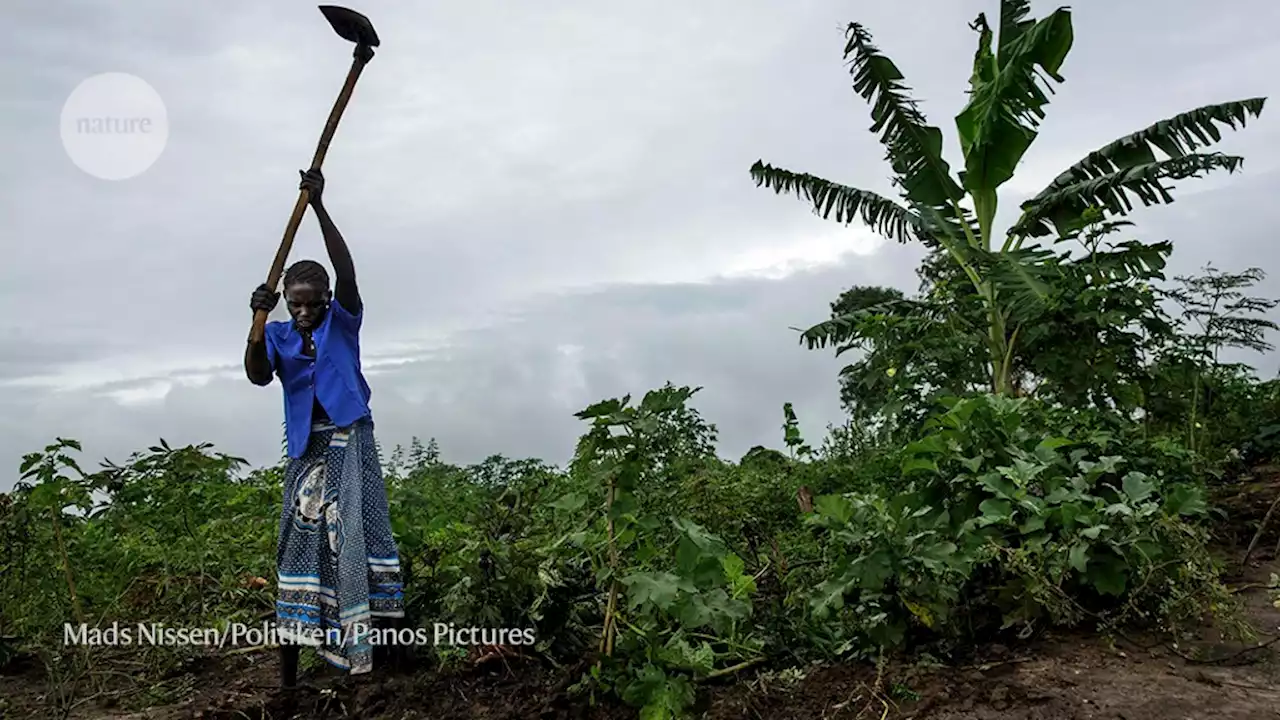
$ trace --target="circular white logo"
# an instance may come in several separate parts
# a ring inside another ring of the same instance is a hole
[[[86,173],[103,180],[122,180],[137,176],[152,166],[162,153],[168,141],[168,121],[166,108],[158,92],[143,79],[127,73],[111,72],[88,77],[76,87],[64,104],[61,116],[61,138],[65,149],[72,162]]]

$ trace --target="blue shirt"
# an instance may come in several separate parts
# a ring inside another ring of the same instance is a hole
[[[303,354],[303,339],[292,321],[267,323],[265,332],[268,358],[274,373],[280,378],[283,387],[288,457],[299,458],[304,454],[310,437],[313,405],[318,402],[336,427],[347,427],[362,419],[371,418],[369,403],[371,392],[360,370],[359,333],[363,315],[353,315],[334,300],[322,321],[312,334],[315,350],[315,358]]]

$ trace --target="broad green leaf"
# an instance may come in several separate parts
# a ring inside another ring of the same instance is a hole
[[[1227,103],[1207,105],[1179,114],[1112,142],[1093,152],[1062,173],[1027,203],[1038,210],[1025,216],[1015,231],[1041,237],[1051,231],[1044,223],[1056,214],[1059,222],[1070,219],[1068,213],[1045,212],[1054,206],[1049,199],[1087,180],[1114,175],[1119,172],[1156,163],[1158,159],[1154,151],[1158,149],[1170,158],[1183,158],[1220,140],[1222,135],[1219,124],[1233,130],[1246,127],[1248,116],[1259,117],[1267,98],[1257,97]]]
[[[1135,503],[1141,502],[1152,496],[1155,490],[1154,484],[1148,481],[1148,477],[1142,473],[1134,471],[1126,474],[1122,481],[1124,493]]]
[[[912,203],[932,209],[943,217],[950,227],[940,228],[953,237],[960,237],[962,233],[954,230],[963,219],[955,217],[954,207],[963,198],[963,191],[953,177],[949,166],[942,156],[942,132],[936,127],[929,125],[914,100],[907,95],[909,89],[903,82],[904,76],[894,63],[873,44],[870,33],[860,24],[849,25],[844,55],[854,79],[853,89],[871,105],[872,132],[878,133],[903,192]]]
[[[1167,259],[1173,248],[1171,243],[1167,241],[1157,243],[1145,244],[1133,240],[1115,244],[1111,250],[1099,250],[1091,254],[1088,259],[1090,272],[1103,279],[1121,281],[1133,278],[1150,279],[1162,279],[1160,272],[1167,265]]]
[[[1001,38],[998,63],[990,54],[991,37],[985,18],[979,16],[980,47],[971,82],[969,103],[956,119],[962,151],[966,160],[963,182],[974,198],[979,224],[988,238],[996,210],[996,190],[1012,177],[1015,169],[1034,139],[1048,99],[1040,85],[1042,73],[1060,83],[1063,79],[1058,72],[1074,41],[1070,11],[1061,8],[1029,28],[1019,24],[1003,26],[1016,28],[1016,38]]]
[[[902,474],[907,475],[916,472],[938,472],[938,467],[936,462],[933,458],[922,456],[916,456],[904,459],[902,463],[901,470]]]
[[[708,604],[703,596],[696,593],[683,598],[676,612],[680,625],[687,629],[693,629],[711,625],[715,617],[715,612]]]
[[[724,557],[722,562],[725,572],[726,577],[730,579],[734,579],[742,576],[745,568],[745,563],[738,555],[730,553]]]
[[[1052,453],[1056,457],[1056,452],[1059,448],[1070,445],[1074,442],[1067,437],[1050,437],[1044,439],[1039,442],[1033,452],[1039,457],[1044,458],[1044,453]]]
[[[669,609],[676,599],[679,593],[679,577],[667,572],[638,572],[621,579],[622,584],[627,587],[630,606],[633,610],[649,602],[660,609],[665,610]]]
[[[668,665],[705,675],[714,669],[716,654],[710,643],[702,641],[695,649],[685,638],[677,636],[668,641],[666,645],[661,648],[660,656]]]
[[[1027,29],[1035,25],[1035,21],[1027,19],[1031,10],[1029,0],[1001,0],[1001,6],[999,36],[999,42],[1002,52],[1001,61],[1004,61],[1003,49],[1015,43]]]
[[[1014,483],[1002,474],[997,472],[987,473],[977,478],[978,482],[984,487],[989,490],[1000,498],[1012,500],[1017,496],[1018,490]]]
[[[1134,513],[1132,508],[1128,505],[1124,503],[1114,503],[1104,508],[1103,513],[1109,516],[1123,515],[1128,516],[1132,516]]]
[[[1117,456],[1102,456],[1098,462],[1085,461],[1083,460],[1078,463],[1078,467],[1085,472],[1090,482],[1103,475],[1113,473],[1117,470],[1124,461],[1124,458]]]
[[[1011,505],[1007,500],[987,499],[980,504],[979,508],[982,513],[979,524],[982,526],[1005,522],[1011,519]]]
[[[1129,195],[1134,195],[1145,206],[1173,203],[1174,199],[1164,181],[1198,178],[1209,172],[1223,170],[1233,174],[1243,163],[1242,157],[1214,154],[1191,154],[1171,159],[1159,160],[1079,180],[1028,200],[1022,205],[1023,215],[1010,232],[1015,235],[1037,237],[1056,232],[1060,234],[1072,234],[1085,227],[1085,213],[1091,208],[1100,208],[1107,216],[1126,216],[1135,209]]]
[[[699,524],[687,519],[674,519],[673,525],[677,531],[681,533],[702,550],[717,556],[723,554],[725,545],[722,540],[714,534],[709,532]]]
[[[853,504],[848,498],[834,494],[818,496],[814,502],[814,507],[818,514],[824,517],[829,518],[841,524],[847,524],[853,516],[854,508]]]
[[[844,596],[851,583],[850,579],[846,577],[831,578],[824,581],[816,588],[810,600],[810,606],[814,616],[820,619],[827,617],[831,612],[844,608]]]
[[[695,697],[694,688],[685,677],[675,676],[667,681],[656,694],[649,697],[648,702],[640,709],[639,720],[679,720],[685,716],[687,708],[692,705]]]
[[[56,482],[45,482],[35,486],[28,497],[31,506],[42,508],[50,508],[59,510],[63,507],[61,483]]]
[[[578,493],[569,493],[550,503],[550,507],[567,512],[572,512],[576,511],[584,506],[587,498],[584,494]]]
[[[639,717],[643,720],[678,720],[693,701],[694,697],[693,689],[686,679],[680,676],[668,677],[660,667],[648,663],[636,673],[630,683],[625,686],[621,694],[624,701],[634,707],[641,707]]]
[[[611,399],[598,402],[575,414],[575,417],[582,419],[594,419],[615,414],[622,410],[630,401],[630,394],[621,399]]]
[[[682,531],[676,554],[677,566],[681,576],[691,581],[698,587],[707,587],[722,583],[724,576],[724,569],[721,559],[725,552],[724,544],[719,538],[705,531],[701,526],[686,520],[677,520],[674,525]]]
[[[1047,504],[1052,505],[1059,505],[1072,499],[1075,494],[1071,490],[1066,487],[1058,487],[1051,491],[1044,499]]]
[[[20,477],[24,479],[35,473],[32,471],[40,462],[42,458],[39,453],[31,453],[24,456],[19,468]]]
[[[1027,519],[1020,528],[1020,532],[1024,535],[1029,535],[1045,529],[1046,521],[1043,515],[1035,515]]]
[[[684,406],[687,401],[702,388],[691,387],[667,387],[651,390],[642,398],[639,408],[642,412],[652,414],[665,414]]]
[[[1051,538],[1050,534],[1042,531],[1029,534],[1024,536],[1023,541],[1023,546],[1032,549],[1038,550],[1042,548],[1048,543]]]
[[[908,444],[903,448],[903,452],[908,455],[927,454],[937,454],[947,452],[947,442],[945,438],[940,435],[934,434],[923,437]]]
[[[1204,499],[1203,492],[1197,487],[1186,484],[1181,484],[1174,487],[1172,491],[1168,493],[1167,508],[1169,512],[1180,515],[1193,516],[1199,516],[1208,512],[1208,507]]]
[[[1105,524],[1100,524],[1086,528],[1081,531],[1082,536],[1091,540],[1096,540],[1100,535],[1102,531],[1107,529],[1110,527]]]
[[[932,242],[925,233],[920,218],[914,213],[891,200],[872,192],[836,183],[805,173],[797,173],[757,161],[749,170],[757,185],[772,189],[778,194],[791,193],[811,203],[815,214],[828,220],[834,210],[836,222],[847,224],[858,219],[870,229],[888,239],[903,243],[914,240]]]
[[[1052,303],[1057,293],[1055,289],[1062,274],[1057,256],[1051,251],[1038,247],[1031,247],[994,252],[979,249],[972,252],[973,263],[996,290],[1003,309],[1014,322],[1022,322],[1037,317],[1045,306]]]
[[[892,558],[885,549],[878,549],[860,558],[861,562],[856,565],[857,581],[860,587],[875,592],[882,590],[886,581],[894,574],[894,566]]]
[[[1072,568],[1081,573],[1085,572],[1089,559],[1089,548],[1088,544],[1082,541],[1073,544],[1069,552],[1068,561]]]
[[[733,623],[746,619],[750,611],[750,604],[746,601],[731,598],[725,590],[718,588],[690,598],[706,606],[710,614],[710,626],[718,633],[725,634],[729,633]]]
[[[918,557],[928,567],[939,569],[945,565],[950,565],[955,560],[958,546],[950,542],[928,544],[923,548]]]
[[[1005,467],[999,468],[1005,477],[1015,481],[1020,486],[1025,486],[1034,481],[1037,476],[1045,470],[1047,466],[1041,463],[1032,463],[1020,458],[1014,458],[1012,467]]]
[[[1049,507],[1041,498],[1023,491],[1019,493],[1020,497],[1017,501],[1017,506],[1027,511],[1028,515],[1042,515],[1048,511]]]

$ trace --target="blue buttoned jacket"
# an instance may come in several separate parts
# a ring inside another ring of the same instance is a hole
[[[371,391],[361,371],[359,337],[363,314],[353,315],[337,301],[333,301],[322,322],[311,335],[315,345],[315,358],[303,355],[303,339],[292,321],[267,323],[265,332],[268,356],[273,372],[280,378],[283,388],[288,457],[300,458],[306,450],[311,430],[313,406],[317,399],[336,427],[347,427],[362,419],[372,419],[369,404]]]

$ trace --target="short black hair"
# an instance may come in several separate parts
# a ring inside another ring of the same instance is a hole
[[[284,276],[283,283],[285,288],[297,284],[316,284],[328,291],[330,282],[328,273],[320,263],[312,260],[301,260],[289,267]]]

